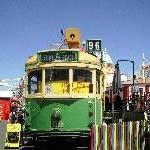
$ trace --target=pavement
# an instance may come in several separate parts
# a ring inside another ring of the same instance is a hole
[[[4,150],[5,139],[6,135],[6,129],[7,121],[4,121],[0,120],[0,150]]]
[[[4,121],[0,120],[0,150],[6,150],[8,149],[4,149],[5,144],[6,132],[6,127],[8,122],[6,121]],[[12,150],[20,150],[18,149],[11,149]],[[9,149],[9,150],[10,150],[10,149]]]

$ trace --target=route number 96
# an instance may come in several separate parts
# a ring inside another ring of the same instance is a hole
[[[87,40],[86,43],[86,48],[89,52],[96,51],[101,51],[101,40]]]

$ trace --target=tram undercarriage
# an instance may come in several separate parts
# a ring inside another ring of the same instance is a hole
[[[90,132],[63,132],[56,131],[52,132],[25,132],[24,137],[23,150],[26,149],[33,149],[48,150],[46,149],[57,150],[63,149],[66,150],[74,150],[79,149],[83,150],[88,150],[90,146]]]

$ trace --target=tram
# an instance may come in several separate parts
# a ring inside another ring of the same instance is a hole
[[[101,40],[97,39],[87,41],[87,50],[81,43],[81,37],[79,29],[75,28],[69,28],[65,30],[65,34],[61,31],[64,37],[64,41],[63,44],[56,48],[47,49],[47,50],[38,51],[36,55],[29,57],[26,62],[25,67],[26,76],[25,81],[26,88],[25,101],[25,122],[23,128],[23,143],[24,147],[37,148],[42,147],[43,148],[48,146],[52,149],[71,149],[69,150],[78,149],[89,149],[90,145],[91,131],[92,126],[97,125],[102,123],[103,101],[104,97],[105,83],[105,74],[103,68],[103,64],[100,58],[96,54],[101,54]]]

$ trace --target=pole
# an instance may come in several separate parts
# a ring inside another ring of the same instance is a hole
[[[133,79],[132,82],[133,80],[132,85],[133,83],[132,87],[132,90],[133,96],[135,91],[134,88],[135,90],[134,85],[135,85],[134,80],[135,77],[134,72],[134,61],[130,60],[118,60],[117,63],[117,65],[119,61],[124,61],[133,63],[132,64],[132,70],[133,76],[132,74]]]
[[[134,71],[134,61],[130,60],[118,60],[117,63],[117,65],[119,61],[124,61],[131,62],[133,66],[132,68],[133,78],[133,82],[132,83],[134,88],[134,83],[135,85],[134,80],[134,76],[135,78]]]
[[[134,86],[134,76],[135,78],[134,71],[134,61],[130,61],[133,65],[133,88]]]

